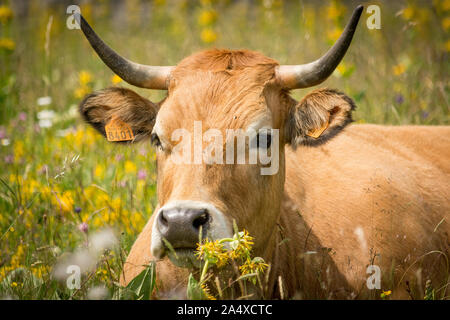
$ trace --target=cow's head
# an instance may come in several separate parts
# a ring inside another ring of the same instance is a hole
[[[151,249],[153,256],[160,258],[167,254],[177,266],[190,266],[196,262],[193,253],[201,229],[203,237],[215,239],[232,236],[234,219],[239,228],[246,228],[256,239],[255,250],[261,255],[275,234],[283,193],[285,174],[284,149],[285,143],[294,148],[299,145],[317,146],[332,138],[351,121],[351,112],[354,106],[350,98],[339,92],[325,89],[313,91],[298,102],[289,96],[289,89],[304,88],[319,84],[333,72],[343,57],[350,43],[362,10],[359,6],[355,11],[339,40],[322,58],[305,65],[285,66],[256,52],[246,51],[212,50],[195,54],[183,60],[175,67],[143,66],[122,58],[104,43],[81,17],[81,27],[87,38],[102,60],[124,80],[136,86],[157,89],[167,89],[167,98],[156,104],[125,88],[110,88],[88,95],[79,106],[85,120],[106,136],[105,127],[112,121],[119,121],[133,131],[133,142],[150,139],[157,150],[158,194],[159,208],[154,214]],[[239,137],[244,136],[244,161],[239,158]],[[164,239],[174,248],[178,258],[172,256]],[[250,154],[257,154],[256,161],[250,162]],[[269,162],[259,156],[265,155]],[[228,154],[227,148],[235,152]]]

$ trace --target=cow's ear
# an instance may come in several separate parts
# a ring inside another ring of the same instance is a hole
[[[338,133],[348,124],[352,121],[351,112],[355,109],[355,105],[351,98],[340,92],[330,89],[318,89],[308,94],[299,102],[293,104],[289,111],[286,126],[287,142],[291,144],[294,148],[299,145],[317,146],[327,141]]]
[[[128,89],[117,87],[113,87],[94,92],[86,96],[79,106],[79,110],[83,118],[110,141],[121,142],[137,142],[150,137],[159,107],[155,104],[132,91]]]

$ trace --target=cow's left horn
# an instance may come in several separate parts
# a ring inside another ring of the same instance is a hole
[[[75,17],[79,23],[84,34],[91,45],[98,55],[108,67],[125,81],[132,85],[145,88],[156,89],[167,89],[170,73],[173,67],[169,66],[151,66],[139,64],[122,57],[102,41],[82,16],[77,13]]]
[[[342,34],[333,46],[319,59],[310,63],[301,65],[282,65],[277,68],[277,77],[281,82],[282,86],[286,88],[293,89],[310,87],[319,84],[327,79],[332,73],[338,65],[344,56],[350,44],[357,26],[358,22],[363,10],[363,6],[359,5],[354,11],[350,20],[347,24]]]

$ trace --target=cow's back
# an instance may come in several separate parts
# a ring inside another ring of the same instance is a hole
[[[426,279],[445,274],[430,267],[443,263],[441,252],[448,255],[450,226],[450,127],[436,126],[405,126],[351,125],[331,141],[319,147],[300,147],[295,150],[286,148],[286,191],[323,247],[332,248],[333,258],[339,271],[344,274],[354,287],[360,286],[367,277],[366,273],[367,265],[379,265],[383,273],[394,275],[394,281],[383,278],[383,289],[392,289],[393,283],[404,282],[411,270],[417,271],[417,265],[422,267],[422,273],[414,275],[423,283]]]

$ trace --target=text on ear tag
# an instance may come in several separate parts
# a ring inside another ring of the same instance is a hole
[[[130,125],[123,121],[113,116],[109,123],[105,125],[105,129],[106,135],[108,141],[129,141],[134,140],[135,137],[132,130]]]
[[[327,119],[326,123],[320,128],[312,130],[310,130],[307,134],[307,135],[316,139],[328,128],[329,124],[329,120]]]

